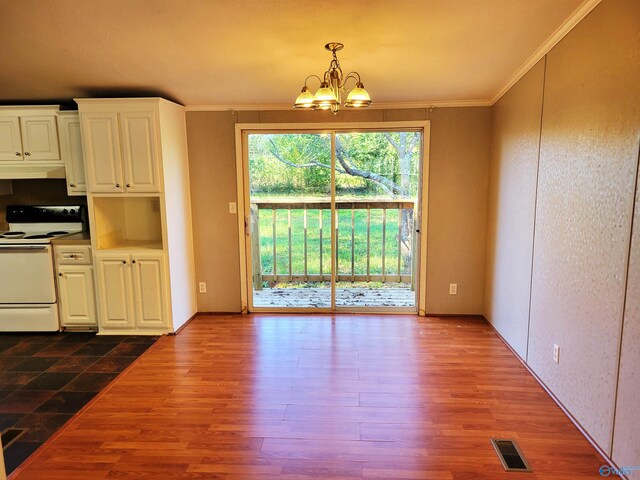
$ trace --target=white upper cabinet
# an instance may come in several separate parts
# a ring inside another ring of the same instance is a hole
[[[57,107],[18,107],[14,108],[2,107],[0,111],[0,161],[15,163],[26,162],[43,163],[60,162],[60,153],[56,117]]]
[[[0,117],[0,161],[9,161],[13,162],[23,160],[22,147],[21,141],[19,120],[18,116],[11,116],[7,117]]]
[[[120,139],[118,128],[118,117],[117,113],[88,112],[81,115],[88,191],[99,193],[111,193],[124,192],[124,187],[121,156]]]
[[[59,160],[60,158],[56,121],[56,117],[52,115],[48,116],[24,116],[20,117],[20,123],[22,138],[22,144],[25,160],[30,161],[55,160]]]
[[[122,141],[122,148],[124,175],[126,180],[125,187],[127,191],[132,193],[141,192],[159,192],[159,165],[156,142],[156,119],[155,112],[124,112],[119,114],[120,120],[120,129]]]
[[[79,116],[77,112],[61,112],[58,116],[58,126],[60,137],[61,156],[65,164],[67,184],[67,192],[69,196],[78,195],[86,195],[86,184],[84,159]]]
[[[155,111],[134,112],[114,109],[114,111],[81,111],[81,117],[86,159],[88,190],[92,193],[156,193],[161,191],[158,130]]]

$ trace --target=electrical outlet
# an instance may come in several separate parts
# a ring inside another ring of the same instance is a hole
[[[449,286],[449,294],[452,295],[457,295],[457,287],[458,287],[457,283],[451,283]]]
[[[229,213],[231,214],[235,214],[237,213],[237,209],[236,202],[229,202]]]
[[[554,344],[553,349],[553,358],[554,362],[558,364],[559,363],[559,359],[560,347],[556,344]]]
[[[199,293],[206,293],[207,289],[206,286],[206,282],[199,282]]]

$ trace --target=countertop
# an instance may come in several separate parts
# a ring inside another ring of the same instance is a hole
[[[51,242],[54,246],[57,245],[91,245],[89,231],[85,231],[74,234],[61,237],[52,238]]]

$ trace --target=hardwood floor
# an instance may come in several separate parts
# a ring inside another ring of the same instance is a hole
[[[598,470],[604,461],[482,319],[403,316],[321,315],[229,315],[198,317],[176,337],[163,337],[84,411],[19,470],[13,479],[93,479],[116,478],[191,479],[412,479],[455,480],[478,479],[601,479]],[[505,473],[488,439],[493,436],[516,438],[535,473]]]

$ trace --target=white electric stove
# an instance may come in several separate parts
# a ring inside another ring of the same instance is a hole
[[[50,242],[54,238],[81,232],[84,228],[84,206],[8,206],[6,216],[10,231],[0,232],[0,331],[58,331],[59,327],[52,247]]]

